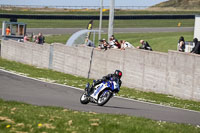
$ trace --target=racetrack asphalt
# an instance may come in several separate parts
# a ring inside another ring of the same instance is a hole
[[[194,27],[161,27],[159,28],[156,27],[152,28],[114,28],[114,33],[147,33],[164,32],[190,32],[194,31]],[[80,30],[83,30],[83,28],[27,28],[27,31],[25,31],[29,34],[33,34],[36,35],[40,33],[42,33],[44,35],[51,35],[68,34],[72,34]],[[108,31],[108,29],[107,28],[103,28],[102,30],[103,32],[101,33],[107,33]],[[0,29],[0,34],[1,32],[2,34],[2,30]],[[1,33],[0,36],[1,39]],[[99,29],[94,29],[97,30]]]
[[[163,27],[165,28],[161,27],[163,28],[114,28],[114,33],[141,33],[158,32],[189,32],[194,31],[194,27]],[[78,31],[84,29],[82,28],[27,28],[27,33],[32,33],[37,34],[41,32],[42,33],[45,35],[49,35],[64,34],[72,34]],[[108,29],[106,28],[104,28],[102,29],[103,33],[107,33],[108,31]],[[1,28],[0,30],[0,34],[2,32]],[[94,29],[97,30],[99,29]]]
[[[16,75],[12,73],[2,70],[0,70],[0,98],[7,100],[11,100],[23,102],[35,105],[46,106],[56,106],[63,107],[69,109],[81,111],[102,113],[115,114],[123,114],[133,116],[149,118],[154,120],[158,120],[179,123],[185,123],[195,125],[200,125],[200,112],[187,110],[183,109],[168,107],[132,100],[116,97],[112,98],[107,104],[101,107],[91,103],[84,105],[80,103],[80,97],[83,91],[77,88],[49,83],[44,82],[37,80]]]

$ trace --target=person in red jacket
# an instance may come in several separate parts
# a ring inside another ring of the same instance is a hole
[[[10,27],[9,25],[6,29],[6,35],[10,35]]]

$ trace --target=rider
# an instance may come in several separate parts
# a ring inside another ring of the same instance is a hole
[[[87,92],[89,96],[93,91],[95,86],[103,82],[103,81],[107,81],[111,80],[114,81],[118,81],[119,83],[119,89],[122,83],[123,82],[119,79],[122,77],[122,72],[119,70],[115,70],[114,74],[108,74],[108,75],[103,77],[103,78],[98,80],[94,82],[93,83],[91,87],[87,89],[89,90]],[[116,90],[116,92],[117,94],[119,90]]]

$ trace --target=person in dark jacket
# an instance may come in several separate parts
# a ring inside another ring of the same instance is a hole
[[[182,35],[179,39],[178,44],[178,48],[179,46],[178,50],[181,52],[185,52],[185,41],[183,36]]]
[[[148,50],[152,51],[152,49],[147,41],[141,40],[140,39],[140,44],[142,44],[142,46],[139,46],[136,48],[141,49]]]
[[[194,37],[193,42],[195,45],[191,52],[191,53],[200,54],[200,43],[196,37],[195,39]]]
[[[115,70],[114,74],[108,74],[108,75],[103,77],[103,78],[98,80],[94,82],[90,88],[88,89],[87,94],[88,95],[92,94],[94,90],[94,87],[99,84],[103,82],[104,81],[111,81],[109,80],[114,81],[118,81],[119,83],[119,89],[122,83],[122,81],[120,80],[122,76],[122,72],[119,70]],[[118,93],[117,91],[116,93]]]
[[[41,34],[43,33],[39,33],[38,37],[37,35],[36,43],[41,44],[45,43],[45,37]]]

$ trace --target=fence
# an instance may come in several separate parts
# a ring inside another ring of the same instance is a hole
[[[91,19],[95,20],[99,20],[99,16],[97,15],[86,15],[88,16],[80,15],[25,15],[7,14],[0,14],[0,18],[7,18],[14,19],[12,18],[19,19],[46,19],[57,20],[61,19],[68,20],[91,20]],[[195,17],[195,15],[122,15],[120,16],[114,16],[114,19],[117,20],[128,20],[145,19],[194,19]],[[102,16],[102,19],[105,20],[109,20],[109,16]]]
[[[132,88],[137,88],[141,90],[147,91],[151,91],[160,93],[169,94],[180,97],[186,99],[191,99],[195,100],[200,101],[200,84],[199,80],[200,76],[200,56],[188,53],[184,53],[175,51],[170,51],[167,53],[163,53],[152,51],[147,51],[136,49],[117,50],[113,49],[105,51],[89,48],[91,47],[72,47],[66,46],[62,44],[51,44],[37,45],[33,43],[25,43],[8,40],[10,41],[2,40],[2,45],[1,54],[3,58],[20,62],[36,66],[46,68],[50,68],[62,72],[85,77],[88,77],[96,79],[100,78],[105,75],[109,73],[113,73],[114,69],[120,69],[123,73],[122,81],[124,86]],[[93,55],[91,64],[90,65],[92,51],[93,51]]]
[[[87,9],[85,10],[90,9],[100,9],[100,5],[98,6],[93,5],[87,6],[68,6],[52,5],[10,5],[2,4],[1,3],[0,8],[8,9],[6,8],[38,8],[36,9],[42,8],[49,9],[47,8],[52,9],[52,8],[59,9]],[[162,10],[161,9],[165,10],[169,9],[177,11],[175,10],[182,10],[186,9],[193,10],[199,10],[199,6],[197,5],[193,5],[192,7],[187,5],[183,6],[178,5],[174,5],[167,7],[169,6],[164,7],[166,6],[158,6],[158,4],[155,8],[155,6],[140,6],[142,5],[134,6],[128,6],[130,5],[124,6],[125,5],[121,6],[117,5],[116,4],[115,9],[128,10],[138,10],[149,9],[147,8],[152,9],[158,9]],[[104,9],[110,9],[110,6],[106,5],[107,6],[103,6]]]
[[[51,8],[66,9],[98,9],[101,7],[99,6],[55,6],[57,5],[53,6],[39,5],[0,5],[1,8]],[[151,7],[149,6],[115,6],[115,9],[124,9],[128,10],[126,9],[132,9],[130,10],[135,9],[145,9]],[[104,6],[104,9],[109,9],[110,7],[108,6]]]

